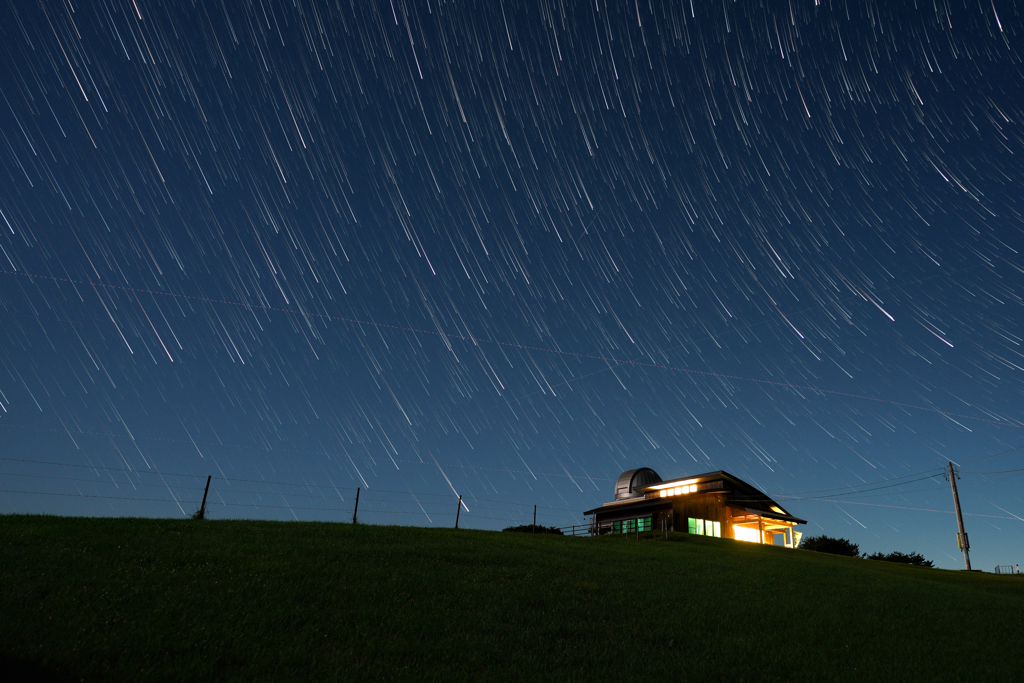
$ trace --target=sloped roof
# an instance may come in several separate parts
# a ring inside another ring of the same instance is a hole
[[[723,481],[723,491],[728,494],[726,504],[765,517],[793,522],[806,525],[807,521],[793,516],[780,505],[757,488],[723,470],[687,476],[653,483],[646,486],[633,487],[634,492],[641,495],[666,488],[670,488],[675,484],[700,484],[716,481]],[[624,510],[636,507],[645,499],[640,497],[624,500],[617,500],[585,512],[586,516],[600,511],[607,512],[611,509],[620,508]],[[628,474],[632,475],[635,469],[622,474],[619,479]]]

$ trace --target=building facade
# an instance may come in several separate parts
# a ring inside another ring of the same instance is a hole
[[[802,534],[796,531],[796,525],[807,524],[805,520],[793,516],[761,491],[723,470],[664,481],[654,470],[645,467],[626,471],[616,480],[614,500],[583,513],[591,518],[591,532],[595,534],[634,533],[639,531],[666,530],[795,548]]]

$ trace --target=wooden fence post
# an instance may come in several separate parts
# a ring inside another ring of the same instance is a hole
[[[357,487],[357,493],[354,508],[352,522],[353,524],[357,524],[357,515],[359,500],[360,489],[361,488]]]
[[[458,529],[459,516],[461,511],[462,497],[463,496],[459,495],[456,518],[455,523],[455,529]]]
[[[205,508],[209,486],[213,475],[208,475],[208,479],[204,490],[204,494],[200,509],[198,515],[199,520],[205,519]]]

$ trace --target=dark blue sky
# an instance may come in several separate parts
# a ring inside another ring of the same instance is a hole
[[[457,493],[464,495],[463,525],[492,529],[527,520],[537,503],[540,523],[566,525],[609,498],[622,470],[648,464],[666,478],[722,469],[753,483],[810,523],[804,532],[848,537],[867,551],[919,551],[945,568],[961,566],[944,464],[957,461],[975,564],[984,568],[1024,559],[1022,421],[1024,101],[1020,8],[1011,3],[612,3],[170,3],[111,1],[82,4],[8,2],[0,12],[3,57],[0,162],[0,476],[4,511],[94,515],[177,515],[194,510],[206,475],[214,475],[212,516],[345,520],[358,485],[364,522],[451,525]]]

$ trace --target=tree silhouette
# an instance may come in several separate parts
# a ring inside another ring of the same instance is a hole
[[[931,568],[934,566],[932,561],[928,560],[918,553],[905,554],[899,551],[895,551],[888,554],[877,552],[870,555],[866,555],[867,559],[877,560]]]
[[[843,556],[860,557],[859,545],[843,538],[833,538],[826,535],[819,535],[821,536],[805,537],[800,543],[799,548],[816,552],[840,555]]]

